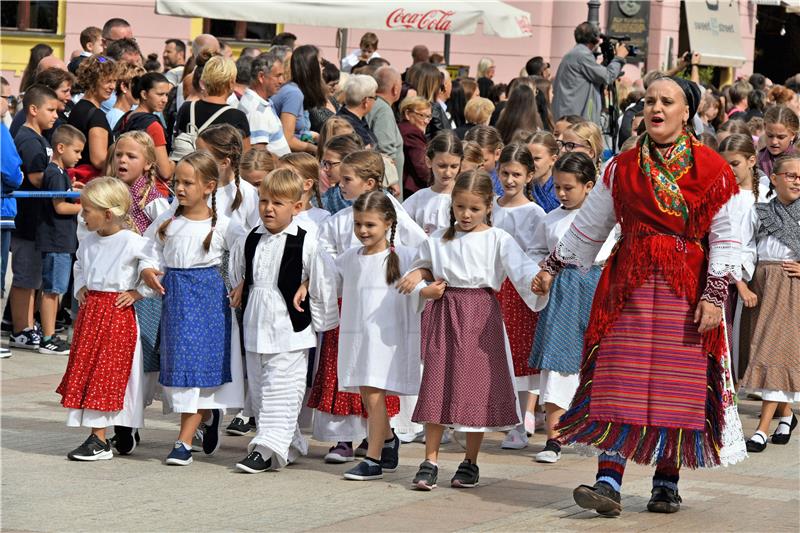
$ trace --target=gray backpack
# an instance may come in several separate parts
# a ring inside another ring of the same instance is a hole
[[[199,128],[196,126],[195,111],[196,100],[190,103],[190,119],[186,127],[187,131],[181,133],[176,136],[173,141],[170,159],[177,162],[187,155],[196,150],[196,140],[198,135],[204,130],[213,124],[213,123],[221,114],[230,109],[235,109],[227,104],[218,110],[204,123]]]

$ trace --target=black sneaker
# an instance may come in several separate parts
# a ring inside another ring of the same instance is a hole
[[[91,434],[81,446],[70,452],[67,456],[70,460],[81,461],[88,461],[109,460],[113,458],[113,453],[109,442],[107,440],[104,444],[96,435]]]
[[[369,459],[365,459],[353,468],[344,473],[344,478],[351,480],[358,480],[362,481],[380,479],[383,477],[383,471],[381,465]]]
[[[246,473],[255,474],[267,471],[271,466],[271,458],[265,460],[259,452],[253,451],[244,459],[236,464],[235,468]]]
[[[211,412],[212,416],[210,421],[205,424],[203,432],[202,443],[203,452],[207,455],[213,455],[219,447],[221,443],[219,436],[219,431],[221,420],[221,411],[218,409],[212,409]]]
[[[661,486],[657,486],[652,488],[651,497],[647,505],[647,511],[657,513],[674,513],[679,511],[682,500],[677,490]]]
[[[37,350],[39,349],[41,338],[34,328],[29,328],[17,333],[11,333],[9,341],[9,347],[14,349]]]
[[[138,433],[134,436],[134,429],[129,427],[121,426],[114,426],[115,435],[111,440],[112,443],[117,452],[121,455],[129,455],[136,449]]]
[[[232,420],[226,429],[226,433],[230,435],[239,436],[243,436],[249,433],[252,429],[248,422],[243,418],[237,415]]]
[[[420,465],[417,473],[412,481],[412,485],[419,490],[429,491],[437,487],[438,473],[438,466],[425,459]]]
[[[454,488],[473,488],[479,484],[479,470],[478,466],[467,459],[462,462],[459,466],[456,473],[451,480],[451,486]]]
[[[608,484],[603,482],[597,482],[594,486],[582,485],[573,490],[573,497],[577,505],[585,509],[592,509],[602,516],[609,517],[616,517],[620,515],[622,509],[620,493]]]
[[[381,467],[383,471],[391,473],[397,470],[399,462],[399,457],[400,441],[396,434],[393,431],[393,437],[390,443],[385,442],[381,452]]]
[[[250,417],[248,420],[248,425],[250,429],[250,431],[256,431],[257,429],[257,425],[256,421],[254,417]]]
[[[69,355],[70,351],[70,344],[56,336],[52,337],[46,341],[42,339],[38,348],[39,353],[51,355]]]
[[[354,451],[354,455],[357,457],[366,457],[368,448],[368,441],[367,439],[363,439],[361,443],[359,445]]]

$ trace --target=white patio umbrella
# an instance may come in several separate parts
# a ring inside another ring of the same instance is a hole
[[[454,34],[475,34],[478,23],[482,21],[483,33],[506,38],[527,37],[531,35],[529,13],[497,0],[473,1],[413,1],[409,2],[387,1],[326,1],[298,0],[284,2],[236,0],[221,2],[178,0],[156,0],[156,12],[160,14],[268,23],[283,23],[357,29],[415,31],[444,34],[446,38],[446,49],[450,49],[447,36]]]

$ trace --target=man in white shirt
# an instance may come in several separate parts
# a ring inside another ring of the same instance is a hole
[[[251,132],[251,145],[264,147],[278,157],[291,152],[284,135],[282,125],[269,100],[271,96],[277,93],[284,81],[284,65],[273,53],[264,53],[255,58],[251,65],[251,79],[249,87],[242,96],[239,102],[239,109],[247,115]]]

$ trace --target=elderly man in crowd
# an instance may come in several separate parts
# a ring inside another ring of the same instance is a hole
[[[251,61],[251,80],[239,103],[239,109],[247,115],[251,133],[251,143],[253,147],[265,148],[278,157],[291,152],[284,134],[282,125],[269,99],[273,95],[277,93],[284,81],[284,64],[273,53],[263,53]]]
[[[392,106],[399,99],[402,87],[400,74],[393,67],[385,66],[378,69],[373,76],[377,83],[376,99],[371,110],[366,116],[366,120],[376,139],[378,151],[388,156],[394,163],[398,173],[402,173],[404,164],[403,143],[402,136],[396,121]]]
[[[336,114],[350,123],[356,134],[360,136],[365,146],[376,147],[378,143],[374,133],[369,126],[365,118],[372,109],[377,99],[376,93],[378,86],[374,78],[370,76],[357,74],[349,76],[344,84],[343,89],[345,100],[344,104]]]

